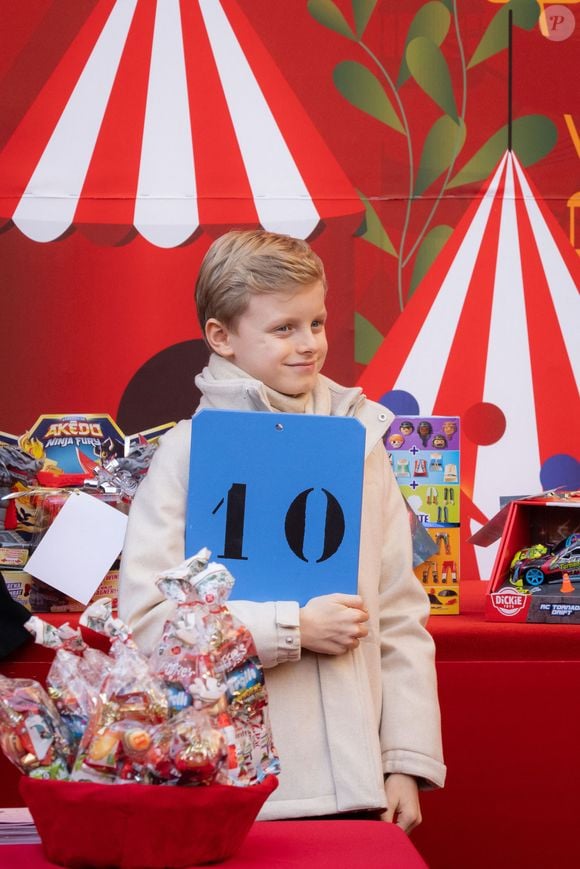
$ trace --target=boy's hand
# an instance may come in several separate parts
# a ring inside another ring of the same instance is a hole
[[[368,620],[368,613],[361,596],[336,593],[312,598],[300,611],[301,646],[314,652],[332,655],[339,655],[358,646],[361,638],[367,636],[368,630],[365,624]]]
[[[388,809],[380,818],[389,822],[395,822],[407,833],[420,824],[422,819],[419,800],[418,787],[416,780],[413,776],[395,773],[388,776],[385,782],[385,792]]]

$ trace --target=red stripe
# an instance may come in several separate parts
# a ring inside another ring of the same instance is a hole
[[[285,141],[293,157],[313,201],[322,219],[355,213],[362,214],[363,207],[352,185],[270,55],[266,50],[235,0],[223,1],[222,5]]]
[[[114,5],[114,0],[103,0],[95,8],[40,93],[7,143],[0,157],[0,213],[12,216],[61,115]]]
[[[577,288],[580,288],[580,258],[574,249],[568,237],[530,178],[524,171],[515,157],[513,161],[517,163],[517,169],[524,175],[532,193],[535,201],[545,221],[566,266]]]
[[[489,332],[493,302],[503,194],[505,186],[506,168],[493,203],[472,274],[469,278],[469,285],[437,396],[434,403],[433,415],[464,415],[469,408],[483,399],[489,340]],[[472,499],[473,493],[478,445],[461,434],[461,488]]]
[[[461,219],[450,238],[387,335],[384,341],[358,381],[364,392],[372,399],[377,399],[387,391],[392,389],[445,278],[463,242],[466,233],[479,207],[492,179],[490,179],[478,198],[474,199]]]
[[[189,0],[181,0],[181,7],[191,124],[194,152],[200,223],[204,226],[228,227],[238,225],[259,226],[259,219],[254,205],[253,196],[207,34],[198,3],[194,3]]]
[[[517,220],[519,237],[532,375],[540,458],[541,462],[557,453],[577,454],[580,423],[580,405],[578,397],[578,388],[568,355],[539,250],[523,198],[523,191],[516,173],[515,180]],[[558,405],[554,405],[554,397],[557,393]]]
[[[75,224],[118,224],[130,227],[133,223],[134,201],[137,187],[141,146],[145,113],[152,39],[155,16],[155,0],[140,0],[137,5],[87,174],[75,216]]]

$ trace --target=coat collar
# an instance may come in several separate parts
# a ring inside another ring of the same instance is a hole
[[[218,378],[211,376],[211,372],[206,368],[195,379],[196,384],[202,393],[202,397],[198,410],[209,408],[252,411],[257,412],[277,412],[271,405],[264,385],[259,381],[250,377],[230,377]],[[383,437],[395,416],[387,408],[365,397],[360,387],[344,387],[323,375],[319,375],[322,386],[327,389],[330,397],[330,416],[355,417],[364,427],[366,432],[365,445],[365,458]]]

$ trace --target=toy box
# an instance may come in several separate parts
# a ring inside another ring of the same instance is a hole
[[[1,570],[2,575],[11,596],[34,613],[52,613],[83,612],[86,606],[34,577],[23,570]],[[117,605],[118,589],[118,569],[113,569],[106,574],[92,598],[91,602],[104,597],[111,598],[115,609]]]
[[[460,425],[458,417],[399,416],[394,419],[384,438],[385,447],[396,479],[404,496],[435,544],[435,552],[422,564],[415,568],[415,573],[428,593],[432,614],[458,614],[460,600],[459,577],[460,479]]]
[[[516,500],[508,505],[506,518],[486,597],[485,617],[491,621],[580,624],[580,495],[570,493],[569,498],[561,495],[540,498]]]
[[[53,469],[60,473],[91,473],[92,466],[114,456],[122,456],[124,452],[124,434],[108,414],[46,414],[39,417],[25,437],[33,448],[44,461],[46,470]]]
[[[12,568],[16,569],[24,567],[28,559],[30,552],[30,547],[23,537],[16,532],[3,529],[0,529],[0,567]]]

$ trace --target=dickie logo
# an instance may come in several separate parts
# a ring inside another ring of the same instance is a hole
[[[504,616],[514,616],[522,610],[526,604],[527,596],[523,594],[519,594],[508,587],[504,587],[498,591],[491,594],[491,599],[494,607]]]

